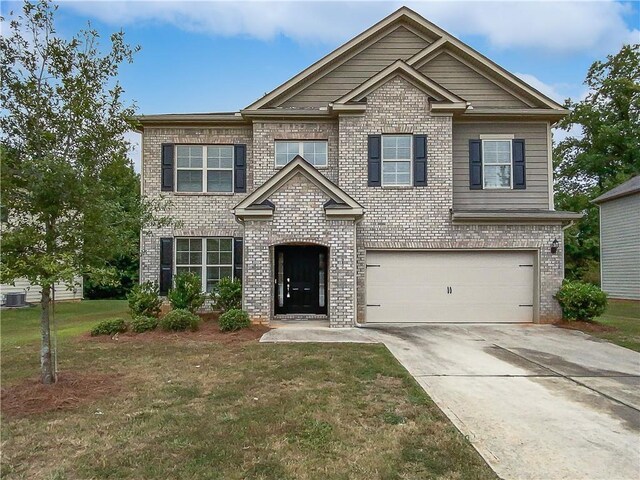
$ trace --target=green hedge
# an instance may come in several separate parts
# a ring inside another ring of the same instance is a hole
[[[575,281],[565,281],[557,293],[556,297],[561,306],[564,318],[568,320],[575,320],[590,321],[604,313],[607,303],[607,295],[598,287],[591,284]]]
[[[160,325],[163,330],[170,331],[184,331],[188,329],[192,331],[198,330],[200,321],[199,317],[187,310],[183,309],[175,309],[166,314],[160,321]]]
[[[224,332],[230,331],[234,331],[242,329],[250,326],[250,321],[248,313],[246,311],[238,309],[232,309],[220,315],[219,324],[220,330]]]
[[[113,318],[111,319],[106,319],[99,322],[90,332],[91,336],[108,335],[114,335],[119,333],[123,333],[127,331],[127,324],[124,318]]]
[[[141,333],[153,330],[157,327],[159,322],[158,318],[149,316],[139,316],[134,318],[131,322],[131,330],[136,333]]]

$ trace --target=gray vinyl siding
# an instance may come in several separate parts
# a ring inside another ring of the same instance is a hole
[[[419,69],[419,71],[460,97],[470,102],[476,107],[501,108],[527,108],[526,104],[477,72],[446,53],[444,53],[431,60]]]
[[[613,298],[631,299],[640,300],[640,192],[606,202],[600,205],[601,253],[601,277],[602,289]]]
[[[29,281],[23,278],[15,279],[15,285],[4,284],[0,285],[0,295],[4,297],[8,293],[26,293],[26,301],[30,303],[38,303],[41,299],[41,287],[30,284]],[[57,283],[54,285],[56,301],[75,300],[79,300],[83,298],[83,281],[82,277],[76,277],[75,281],[78,285],[73,285],[69,288],[64,283]]]
[[[547,125],[541,122],[485,123],[470,123],[458,122],[454,120],[453,129],[453,201],[455,209],[464,210],[495,209],[549,209]],[[479,139],[482,134],[513,134],[515,139],[525,139],[526,177],[526,189],[521,190],[501,189],[473,190],[469,189],[469,139]]]
[[[325,106],[357,87],[398,59],[406,60],[430,44],[427,41],[403,27],[399,27],[388,34],[332,71],[328,73],[283,103],[274,103],[273,106],[296,107],[316,107]]]

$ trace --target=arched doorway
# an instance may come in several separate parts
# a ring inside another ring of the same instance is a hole
[[[320,245],[298,245],[279,245],[274,247],[275,273],[275,297],[274,306],[275,314],[326,314],[328,301],[327,292],[328,248]]]

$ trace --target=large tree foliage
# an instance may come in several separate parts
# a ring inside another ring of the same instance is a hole
[[[55,7],[45,0],[33,4],[25,1],[21,14],[10,15],[9,27],[0,39],[0,136],[2,160],[1,175],[2,189],[0,201],[8,217],[2,232],[2,258],[0,276],[4,284],[22,276],[41,288],[41,371],[44,384],[56,381],[52,364],[49,313],[52,288],[57,281],[72,284],[76,276],[90,274],[93,278],[105,280],[113,277],[113,269],[106,263],[118,252],[135,250],[132,233],[154,218],[154,206],[122,193],[134,174],[127,154],[129,146],[123,135],[130,129],[134,108],[123,100],[123,89],[116,80],[122,62],[131,62],[135,50],[126,44],[122,32],[111,35],[109,48],[101,49],[98,32],[90,29],[81,31],[70,39],[64,39],[57,35],[54,26]]]
[[[129,236],[127,241],[120,244],[120,248],[106,261],[106,265],[113,270],[115,276],[112,282],[105,282],[100,278],[95,278],[89,274],[85,275],[83,287],[85,298],[93,299],[106,298],[112,298],[124,299],[134,285],[138,283],[139,277],[139,249],[140,227],[123,232]],[[129,174],[122,177],[115,188],[118,188],[118,196],[124,207],[130,210],[135,209],[140,201],[140,176],[129,168]]]
[[[599,279],[599,222],[598,207],[591,203],[593,199],[640,172],[640,45],[624,45],[617,54],[608,56],[606,61],[597,61],[590,67],[585,82],[590,91],[584,101],[565,103],[572,111],[558,126],[564,130],[580,127],[583,134],[569,136],[558,144],[554,150],[556,205],[558,209],[585,212],[585,217],[567,231],[565,241],[565,261],[568,277],[597,283]]]

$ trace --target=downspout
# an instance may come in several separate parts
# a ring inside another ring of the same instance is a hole
[[[562,245],[563,246],[562,251],[562,261],[563,281],[565,277],[565,238],[564,234],[565,230],[569,228],[575,224],[575,220],[571,220],[568,224],[562,227],[563,236],[563,240]]]

